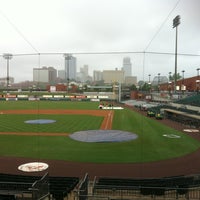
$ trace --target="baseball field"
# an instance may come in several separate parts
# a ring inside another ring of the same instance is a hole
[[[0,156],[39,159],[60,160],[76,162],[101,163],[142,163],[166,160],[186,156],[198,150],[200,146],[200,142],[192,137],[180,131],[174,129],[145,116],[126,108],[122,110],[102,110],[98,109],[99,102],[75,102],[53,101],[2,101],[0,104]],[[126,131],[138,135],[137,139],[124,142],[95,142],[91,143],[73,140],[68,136],[76,131],[97,130],[111,130],[109,129]],[[25,121],[37,120],[42,119],[54,120],[54,123],[46,124],[30,124]]]

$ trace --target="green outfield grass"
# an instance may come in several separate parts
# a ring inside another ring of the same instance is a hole
[[[85,102],[67,101],[0,101],[0,111],[5,110],[13,110],[32,109],[38,109],[36,110],[43,109],[77,109],[81,110],[85,109],[89,109],[93,110],[94,109],[98,109],[99,102]]]
[[[19,115],[13,114],[6,115],[8,114],[1,114],[0,117],[1,124],[0,125],[0,132],[35,132],[50,133],[48,132],[55,133],[72,133],[77,131],[86,130],[94,130],[99,129],[100,126],[103,120],[103,117],[99,117],[87,115],[48,115],[42,114],[34,115],[23,114]],[[30,120],[36,120],[39,119],[48,119],[57,121],[55,123],[45,124],[33,124],[25,123],[25,121]]]
[[[138,138],[135,140],[127,142],[113,143],[86,143],[73,140],[66,136],[30,136],[0,135],[0,146],[1,144],[0,156],[10,156],[65,160],[86,162],[107,163],[125,163],[146,162],[173,158],[185,155],[195,151],[200,147],[200,142],[192,138],[185,134],[163,125],[159,122],[146,117],[127,109],[122,110],[115,110],[112,129],[129,131],[138,134]],[[62,132],[72,133],[75,131],[93,129],[99,129],[103,118],[85,115],[10,115],[2,114],[0,117],[1,121],[0,126],[0,131],[27,132]],[[8,109],[97,109],[99,103],[83,102],[49,102],[45,101],[41,102],[0,102],[0,110],[2,111]],[[36,125],[24,124],[25,120],[39,119],[37,118],[48,119],[54,119],[58,121],[54,124]],[[174,134],[181,137],[176,140],[162,136],[167,134]]]

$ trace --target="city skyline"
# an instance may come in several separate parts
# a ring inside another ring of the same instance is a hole
[[[137,80],[140,81],[148,81],[149,77],[149,73],[148,75],[147,73],[143,80],[141,77],[140,78],[136,72],[135,74],[135,70],[137,67],[135,66],[135,62],[132,62],[131,57],[127,56],[124,57],[120,56],[119,55],[120,60],[117,62],[120,64],[113,66],[107,66],[109,65],[101,66],[101,70],[97,69],[99,70],[94,69],[91,65],[87,64],[85,64],[82,66],[79,65],[79,59],[76,58],[78,57],[71,56],[74,57],[77,63],[76,74],[79,74],[80,76],[81,69],[82,71],[84,67],[87,66],[88,75],[86,76],[93,76],[94,71],[100,71],[102,72],[104,70],[113,70],[118,69],[120,70],[124,68],[123,61],[124,59],[128,58],[131,66],[131,71],[133,71],[133,74],[132,72],[131,76],[138,77]],[[20,82],[26,81],[27,80],[32,81],[33,79],[33,68],[52,67],[54,67],[58,72],[59,73],[63,75],[57,75],[61,78],[64,79],[65,77],[65,69],[66,65],[64,56],[62,54],[62,58],[61,55],[59,59],[63,63],[57,67],[58,66],[53,66],[52,64],[48,65],[42,65],[41,59],[37,59],[37,63],[39,60],[40,64],[40,67],[37,67],[35,64],[32,69],[31,67],[29,70],[29,78],[24,76],[22,73],[23,79],[18,81],[15,76],[15,73],[11,72],[13,71],[13,63],[15,57],[11,58],[13,59],[8,61],[10,61],[10,77],[14,77],[15,79],[15,83]],[[189,77],[196,76],[197,72],[196,70],[199,69],[194,66],[192,69],[189,69],[193,72],[190,74],[184,70],[185,74],[185,78]],[[4,76],[1,74],[3,74],[1,70],[1,73],[0,78],[5,78],[6,76],[6,60],[4,60],[5,64]],[[165,73],[159,73],[163,76],[169,77],[167,76],[169,76],[169,71],[165,71]],[[157,71],[154,71],[156,72],[150,74],[152,79],[154,77],[157,75]],[[178,72],[181,76],[181,74],[183,70],[179,70]],[[173,73],[173,71],[170,72],[172,75]],[[22,61],[24,58],[24,56],[21,57],[23,58]],[[17,68],[16,68],[17,70],[19,69]],[[142,59],[141,62],[143,61]]]
[[[89,66],[87,65],[82,66],[84,67],[80,67],[80,71],[77,71],[77,65],[76,67],[77,59],[77,58],[73,56],[68,54],[64,54],[64,69],[58,70],[56,68],[48,66],[43,66],[39,68],[33,68],[33,81],[36,82],[56,82],[57,78],[61,80],[70,81],[86,82],[88,81],[92,82],[101,81],[103,80],[106,83],[114,82],[115,81],[123,83],[127,82],[125,80],[128,76],[128,78],[132,77],[132,65],[130,57],[125,57],[123,58],[123,62],[121,68],[116,68],[113,70],[111,69],[107,70],[103,69],[98,71],[94,70],[92,76],[89,75]],[[134,84],[136,84],[135,81]]]

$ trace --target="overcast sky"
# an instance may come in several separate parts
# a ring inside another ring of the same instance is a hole
[[[32,80],[32,67],[53,66],[57,69],[64,69],[64,61],[62,53],[109,52],[151,52],[174,53],[175,49],[175,29],[172,28],[173,20],[177,15],[181,15],[181,23],[178,28],[178,53],[200,55],[200,0],[0,0],[0,55],[4,53],[20,54],[61,53],[57,55],[45,56],[14,56],[10,63],[10,75],[15,77],[16,81],[23,80]],[[167,76],[170,71],[174,72],[174,55],[156,55],[139,53],[133,53],[129,54],[123,53],[124,54],[88,55],[74,54],[77,58],[78,71],[85,64],[89,65],[91,76],[93,70],[113,69],[117,68],[121,70],[123,57],[130,56],[132,63],[132,76],[138,76],[138,80],[143,79],[148,79],[148,74],[154,76],[160,73]],[[178,56],[178,73],[185,69],[185,77],[194,76],[197,74],[196,68],[200,66],[200,56]],[[0,57],[0,77],[6,76],[6,61]]]

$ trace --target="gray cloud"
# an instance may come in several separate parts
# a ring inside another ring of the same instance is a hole
[[[1,28],[0,37],[0,55],[7,52],[14,53],[36,53],[35,48],[39,53],[48,52],[74,52],[129,51],[144,51],[151,40],[152,41],[146,50],[160,52],[174,52],[175,38],[175,31],[172,27],[173,18],[177,15],[181,15],[181,23],[179,27],[178,49],[179,53],[183,53],[200,54],[200,49],[199,45],[200,41],[200,16],[199,12],[200,4],[200,0],[181,0],[170,16],[165,20],[169,13],[175,5],[177,1],[171,0],[105,0],[42,0],[6,0],[8,1],[0,0],[0,24]],[[163,74],[167,74],[169,70],[173,70],[174,62],[174,56],[150,55],[146,56],[145,65],[145,69],[143,72],[143,55],[133,54],[129,54],[133,63],[133,73],[141,78],[146,77],[148,73],[157,74],[158,71]],[[121,67],[124,54],[118,55],[98,55],[83,56],[77,55],[78,59],[78,68],[84,64],[88,64],[92,73],[92,69],[97,69]],[[194,75],[196,66],[199,66],[199,57],[181,57],[178,61],[181,69],[184,68],[188,75]],[[58,56],[42,57],[40,65],[50,65],[58,68],[62,68],[64,63],[62,55]],[[32,67],[38,64],[38,58],[29,57],[27,62],[11,60],[14,66],[26,67],[27,75],[30,73],[29,77],[32,78]],[[164,21],[165,21],[161,29],[153,40],[152,39],[155,34]],[[14,70],[10,72],[20,77],[20,73]],[[1,66],[5,65],[5,61],[1,59],[0,62]],[[5,67],[3,71],[5,75]]]

